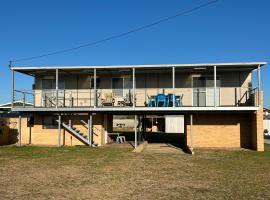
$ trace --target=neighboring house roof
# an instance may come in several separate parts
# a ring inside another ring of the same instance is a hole
[[[9,103],[0,104],[0,110],[7,109],[11,109],[11,102],[7,102]],[[23,101],[14,101],[13,105],[16,106],[23,106],[24,102],[23,104]],[[25,102],[25,106],[33,106],[33,104],[28,102]]]

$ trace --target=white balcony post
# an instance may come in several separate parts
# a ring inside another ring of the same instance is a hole
[[[12,109],[14,106],[14,85],[15,87],[14,80],[14,71],[15,70],[11,69],[11,73],[12,85],[12,92],[11,90],[12,94],[11,105]],[[11,68],[11,65],[10,66]]]
[[[190,147],[193,148],[193,143],[192,136],[192,132],[193,120],[193,116],[194,115],[190,114]]]
[[[60,148],[61,144],[61,116],[59,113],[58,118],[58,145]]]
[[[175,67],[172,67],[172,82],[173,96],[173,107],[175,107]]]
[[[92,122],[92,114],[89,114],[88,127],[88,138],[89,146],[92,147],[93,140],[93,136],[92,131],[93,133]]]
[[[260,73],[260,65],[258,65],[257,74],[258,78],[257,76],[258,86],[258,105],[260,108],[260,92],[261,88]]]
[[[134,136],[134,148],[137,148],[137,115],[135,115],[134,120],[134,131],[135,135]]]
[[[97,104],[97,96],[96,83],[96,68],[94,68],[94,108],[96,108]]]
[[[216,107],[216,66],[214,66],[214,107]]]
[[[19,115],[18,129],[18,146],[21,146],[21,142],[22,144],[21,139],[22,139],[21,132],[21,115]]]
[[[58,72],[59,72],[57,67],[56,72],[56,83],[55,81],[56,89],[55,87],[56,91],[56,109],[58,106],[58,81],[59,77],[57,76],[59,76]]]
[[[135,81],[135,69],[133,66],[132,71],[132,84],[133,90],[132,95],[133,93],[132,98],[133,108],[135,108],[135,88],[136,90]]]

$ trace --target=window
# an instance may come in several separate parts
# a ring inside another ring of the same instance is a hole
[[[132,79],[129,77],[121,77],[119,78],[112,78],[112,83],[113,95],[116,96],[125,96],[130,93],[130,91],[132,88]]]
[[[56,88],[55,79],[42,79],[42,89],[46,89],[44,90],[48,89],[49,90],[54,89]],[[59,89],[63,89],[65,88],[65,84],[64,79],[59,79],[58,82],[58,87]]]
[[[43,123],[42,122],[43,126],[43,129],[54,129],[58,127],[58,123],[56,122],[57,116],[53,115],[47,115],[42,117],[44,118],[42,119]]]

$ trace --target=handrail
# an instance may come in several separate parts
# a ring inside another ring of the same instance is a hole
[[[36,95],[34,93],[28,92],[21,90],[23,91],[19,90],[15,90],[13,91],[25,94]]]

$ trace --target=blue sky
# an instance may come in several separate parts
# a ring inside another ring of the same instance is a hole
[[[143,31],[135,33],[125,37],[76,51],[34,60],[16,63],[15,66],[65,65],[101,65],[134,64],[188,63],[260,61],[269,62],[270,52],[270,0],[237,0],[221,0],[210,6]],[[8,66],[8,60],[37,55],[67,48],[102,39],[155,21],[206,2],[202,0],[175,0],[165,1],[160,0],[136,1],[126,0],[102,1],[72,0],[68,1],[60,0],[48,0],[44,1],[32,0],[19,1],[11,0],[2,0],[0,4],[0,103],[10,101],[10,74]],[[262,69],[262,86],[265,93],[265,106],[270,107],[270,96],[269,92],[270,80],[270,67],[265,65]],[[16,85],[16,89],[27,89],[31,88],[32,79],[26,76],[16,75],[16,79],[21,81]]]

